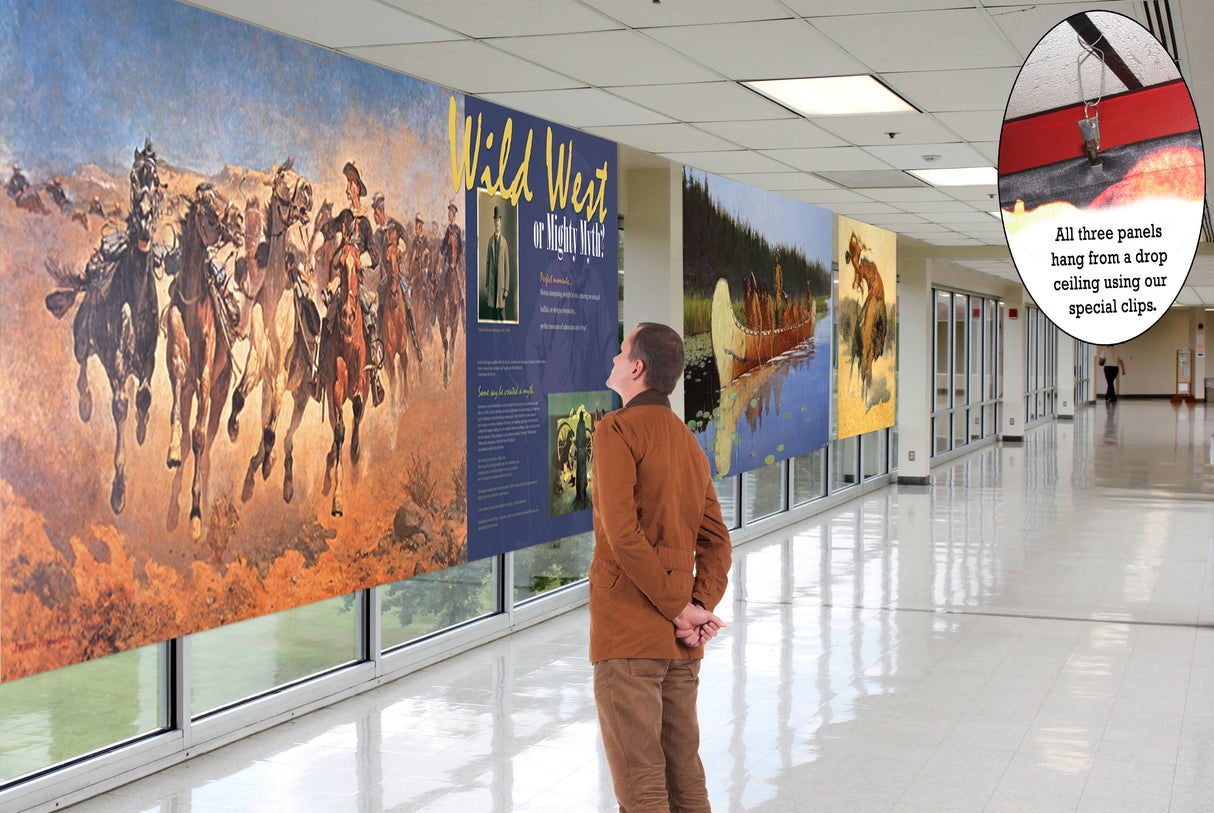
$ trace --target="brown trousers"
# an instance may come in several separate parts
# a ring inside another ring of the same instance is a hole
[[[699,731],[696,707],[700,661],[687,659],[612,659],[594,663],[594,692],[603,740],[620,813],[710,813],[704,770],[698,754]]]

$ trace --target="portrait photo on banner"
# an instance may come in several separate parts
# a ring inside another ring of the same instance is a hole
[[[483,322],[498,322],[519,323],[518,210],[509,199],[477,190],[477,213],[480,238],[479,252],[478,319]]]

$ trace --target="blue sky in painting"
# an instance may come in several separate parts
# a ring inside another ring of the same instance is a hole
[[[750,224],[771,242],[799,248],[807,260],[820,262],[828,271],[831,266],[831,242],[832,214],[829,210],[695,169],[687,168],[686,172],[706,185],[713,200],[724,210],[732,214],[738,222]]]
[[[302,174],[314,178],[338,177],[346,152],[408,130],[411,136],[399,148],[446,153],[448,90],[170,0],[0,0],[0,78],[6,91],[0,99],[0,160],[21,165],[29,174],[42,177],[90,162],[112,171],[129,168],[133,151],[149,135],[164,161],[211,176],[228,164],[265,170],[291,155]]]

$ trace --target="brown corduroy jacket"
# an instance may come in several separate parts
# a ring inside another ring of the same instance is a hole
[[[590,661],[618,658],[702,658],[702,648],[688,648],[675,638],[672,620],[693,600],[711,612],[725,592],[731,560],[731,543],[710,474],[707,458],[691,432],[671,409],[667,397],[649,389],[600,421],[593,437],[592,493],[595,546],[590,572]]]

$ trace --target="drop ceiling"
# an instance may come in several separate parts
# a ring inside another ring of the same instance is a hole
[[[191,4],[619,142],[623,167],[646,165],[656,157],[737,179],[899,232],[901,244],[1001,278],[1018,279],[1006,250],[995,186],[935,189],[908,178],[909,169],[995,165],[1005,105],[1024,59],[1046,32],[1071,14],[1096,9],[1119,12],[1147,26],[1157,6],[1170,15],[1161,30],[1174,45],[1200,119],[1214,121],[1214,3],[1204,0],[1077,2],[1058,0],[1029,4],[1007,0],[661,0],[341,0],[204,0]],[[874,75],[913,105],[919,112],[806,119],[742,86],[743,81],[866,73]],[[1203,243],[1178,304],[1214,306],[1214,247]]]

